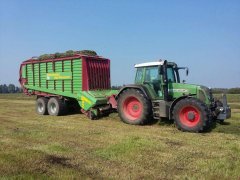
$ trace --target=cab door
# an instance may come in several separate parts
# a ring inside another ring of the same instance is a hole
[[[144,83],[148,85],[154,95],[155,98],[153,99],[161,99],[163,98],[163,94],[161,86],[161,76],[159,72],[159,66],[149,66],[151,67],[146,67],[145,72],[145,79]]]

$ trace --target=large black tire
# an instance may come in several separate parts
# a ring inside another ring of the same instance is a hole
[[[206,104],[199,100],[195,98],[187,98],[179,101],[175,106],[173,110],[173,116],[176,126],[179,130],[190,132],[202,132],[208,130],[211,126],[211,124],[212,120],[210,111]]]
[[[64,101],[56,97],[52,97],[48,102],[47,108],[48,106],[48,111],[49,115],[57,116],[62,115],[65,113],[66,107],[64,102],[62,102]]]
[[[146,98],[142,92],[136,89],[127,89],[121,93],[119,98],[118,99],[118,113],[122,121],[128,124],[137,125],[141,125],[145,124],[151,120],[152,110],[151,104],[149,100]]]
[[[47,109],[48,99],[44,97],[39,97],[38,99],[37,97],[36,104],[36,112],[40,115],[47,115],[48,113]]]

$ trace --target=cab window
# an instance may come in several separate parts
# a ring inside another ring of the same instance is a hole
[[[154,67],[148,67],[146,68],[145,79],[146,82],[154,82],[160,80],[159,70],[158,66]]]
[[[143,74],[144,72],[144,68],[137,68],[136,76],[135,79],[135,83],[138,83],[136,84],[141,83],[142,83]]]

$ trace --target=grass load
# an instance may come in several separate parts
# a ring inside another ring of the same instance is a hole
[[[91,50],[79,50],[77,51],[69,50],[63,53],[56,52],[55,54],[44,54],[39,56],[36,60],[40,60],[53,59],[60,58],[69,57],[73,56],[77,54],[81,54],[91,56],[97,56],[97,53],[95,51]]]

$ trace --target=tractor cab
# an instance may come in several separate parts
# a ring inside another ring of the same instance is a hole
[[[153,62],[143,63],[135,65],[136,70],[135,84],[141,84],[147,87],[148,90],[151,95],[152,99],[162,99],[169,100],[173,99],[174,96],[173,91],[173,87],[177,86],[177,84],[180,84],[180,78],[178,70],[181,69],[185,69],[186,71],[187,76],[188,74],[188,68],[184,67],[177,67],[177,64],[172,62],[168,62],[165,60],[159,60],[161,61]]]

